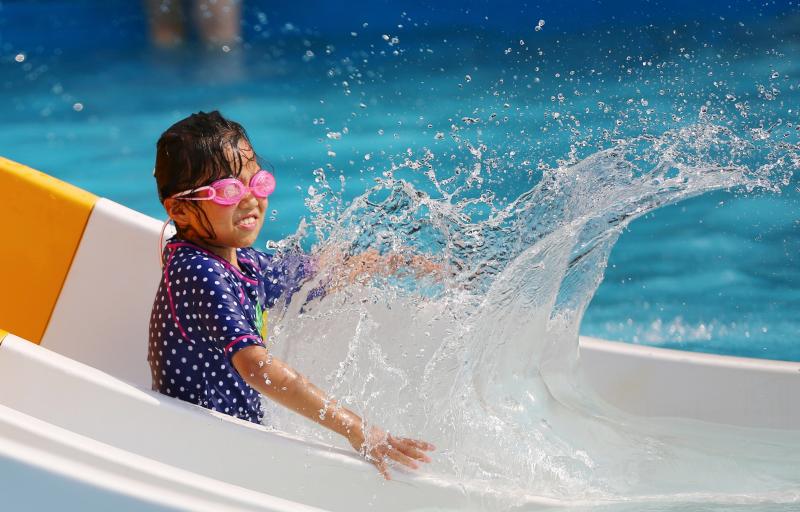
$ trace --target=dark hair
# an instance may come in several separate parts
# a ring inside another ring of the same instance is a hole
[[[217,111],[206,113],[201,111],[173,124],[160,137],[157,143],[155,168],[154,173],[161,202],[179,192],[208,185],[219,179],[239,176],[244,165],[244,158],[238,145],[243,139],[252,147],[245,130],[241,125],[224,117]],[[215,238],[214,230],[201,208],[195,202],[187,201],[187,207],[192,208],[201,220],[203,227],[210,235],[210,240]],[[181,236],[181,228],[176,226]],[[258,158],[254,151],[253,158]]]

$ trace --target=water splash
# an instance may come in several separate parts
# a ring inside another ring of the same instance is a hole
[[[274,320],[274,350],[328,389],[343,405],[362,411],[391,430],[427,438],[441,447],[431,471],[505,495],[510,505],[532,495],[574,499],[612,499],[702,492],[731,493],[784,490],[785,468],[783,464],[756,464],[759,478],[718,453],[709,459],[708,431],[689,430],[675,443],[676,431],[640,421],[609,409],[580,385],[576,372],[579,321],[602,279],[609,253],[622,229],[634,219],[664,205],[718,189],[781,191],[797,166],[796,147],[737,134],[730,128],[703,121],[674,131],[619,140],[611,147],[560,167],[543,168],[534,186],[510,201],[502,201],[488,185],[509,177],[491,169],[488,147],[454,132],[450,136],[470,155],[452,172],[427,148],[418,159],[407,151],[363,194],[346,206],[321,169],[316,171],[318,186],[307,202],[315,217],[288,245],[296,245],[304,237],[315,239],[317,252],[338,255],[324,260],[320,279],[339,291],[304,304],[295,301]],[[404,266],[387,274],[353,280],[347,259],[365,251],[425,256],[439,265],[442,272],[422,274]],[[332,441],[330,437],[274,408],[271,423],[281,428]]]

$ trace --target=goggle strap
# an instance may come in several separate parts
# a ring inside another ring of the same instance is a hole
[[[163,223],[161,230],[158,242],[159,262],[160,260],[161,268],[163,269],[165,263],[164,258],[163,252],[164,246],[164,238],[165,232],[170,222],[172,222],[171,216]]]

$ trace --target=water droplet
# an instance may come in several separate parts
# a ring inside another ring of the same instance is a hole
[[[81,112],[84,108],[84,106],[82,103],[78,102],[72,105],[73,110],[77,112]]]
[[[472,78],[468,73],[466,76],[465,74],[465,81],[467,82],[471,82]]]
[[[437,140],[441,140],[444,139],[445,136],[443,132],[436,132],[435,136],[433,137]]]
[[[545,20],[541,19],[540,19],[537,24],[534,28],[535,31],[541,31],[545,24]]]
[[[364,155],[364,160],[369,161],[371,159],[371,155],[372,154],[368,153]]]
[[[19,63],[21,63],[25,61],[26,57],[24,53],[20,53],[15,56],[15,61]]]
[[[326,133],[327,138],[331,139],[332,140],[340,140],[342,136],[340,132],[332,132],[332,131]]]

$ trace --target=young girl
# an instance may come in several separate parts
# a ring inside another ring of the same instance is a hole
[[[155,391],[259,424],[264,417],[259,393],[342,435],[388,479],[387,459],[415,469],[418,461],[431,461],[424,451],[435,449],[431,444],[418,440],[393,436],[376,427],[367,429],[359,415],[339,405],[284,362],[268,353],[265,347],[266,311],[282,295],[290,296],[315,269],[309,256],[297,255],[277,262],[269,255],[251,248],[263,224],[269,196],[276,186],[272,174],[261,168],[244,129],[216,112],[194,114],[165,130],[157,144],[155,174],[160,199],[177,230],[177,235],[168,241],[163,252],[163,274],[151,314],[148,357]],[[359,265],[374,264],[375,254],[368,254]]]

